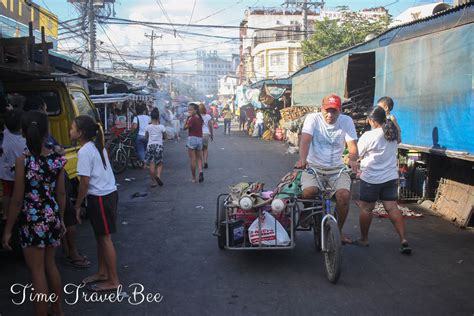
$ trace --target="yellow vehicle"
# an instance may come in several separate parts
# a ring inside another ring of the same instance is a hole
[[[9,103],[14,107],[23,108],[23,106],[28,99],[35,96],[41,97],[47,105],[50,133],[58,143],[64,146],[67,163],[65,168],[71,180],[77,177],[77,154],[78,146],[72,143],[69,136],[69,130],[74,118],[80,115],[89,115],[99,122],[99,115],[94,105],[91,101],[86,91],[79,86],[69,85],[59,81],[23,81],[21,82],[4,82],[4,92]]]

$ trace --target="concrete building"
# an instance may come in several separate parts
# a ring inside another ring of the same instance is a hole
[[[287,77],[303,66],[301,43],[304,39],[304,21],[302,9],[296,8],[250,8],[245,12],[245,16],[240,25],[240,53],[241,61],[238,72],[240,84],[254,82],[264,79]],[[307,11],[308,37],[312,35],[315,21],[320,21],[326,19],[340,19],[344,11],[327,9],[322,9],[318,11]],[[382,7],[361,10],[357,13],[368,19],[377,19],[388,14],[387,10]]]
[[[238,77],[234,75],[227,75],[220,78],[219,79],[219,83],[218,96],[220,97],[224,97],[231,98],[235,93],[236,89],[238,85]]]
[[[193,87],[198,91],[205,95],[214,95],[218,93],[219,84],[218,79],[223,76],[227,75],[232,72],[232,62],[224,59],[218,56],[217,51],[205,52],[207,51],[197,51],[196,74],[194,80]]]
[[[57,16],[36,4],[22,0],[0,0],[0,37],[5,37],[9,38],[16,37],[25,37],[29,35],[29,30],[28,25],[31,21],[33,25],[33,34],[37,42],[41,42],[41,29],[44,27],[46,39],[47,42],[53,42],[53,49],[57,49],[58,29],[58,20]]]
[[[451,7],[449,4],[442,2],[432,3],[413,7],[409,8],[393,19],[393,21],[390,26],[391,27],[410,22],[427,17],[450,8]]]
[[[301,42],[304,38],[303,17],[303,13],[301,9],[284,8],[250,8],[245,11],[244,18],[240,25],[240,37],[241,41],[240,50],[241,63],[239,69],[239,80],[243,83],[255,82],[262,79],[287,76],[295,71],[302,66],[301,49]],[[314,11],[308,11],[308,35],[313,28],[314,22],[318,18],[319,14]]]

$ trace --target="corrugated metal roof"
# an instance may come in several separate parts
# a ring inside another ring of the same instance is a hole
[[[395,43],[437,32],[472,23],[474,22],[474,2],[470,2],[462,5],[457,6],[422,19],[414,21],[391,28],[371,40],[351,47],[312,63],[302,68],[289,77],[292,78],[307,73],[325,66],[347,54],[369,51]]]

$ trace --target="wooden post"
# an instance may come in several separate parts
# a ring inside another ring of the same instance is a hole
[[[42,66],[45,70],[46,69],[49,67],[49,55],[48,48],[45,37],[45,29],[43,25],[41,28],[41,41],[42,59]]]

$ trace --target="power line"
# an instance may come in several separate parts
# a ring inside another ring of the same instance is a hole
[[[159,22],[141,21],[121,18],[107,17],[98,16],[106,20],[125,22],[122,24],[134,24],[151,25],[155,25],[172,26],[174,31],[175,30],[174,26],[190,27],[199,28],[206,28],[227,29],[240,29],[240,26],[228,25],[211,25],[209,24],[205,25],[195,24],[171,23]],[[273,27],[271,28],[247,27],[245,28],[251,30],[274,31],[286,32],[299,33],[304,34],[304,29],[303,31],[293,30],[287,30]],[[102,23],[112,24],[113,23],[103,21]]]

